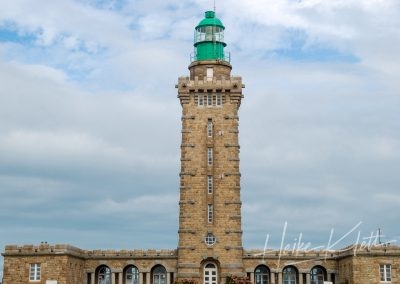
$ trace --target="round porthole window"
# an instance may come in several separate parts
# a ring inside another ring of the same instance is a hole
[[[205,236],[205,241],[206,245],[210,246],[214,245],[216,241],[216,237],[211,233],[208,233],[206,237]]]

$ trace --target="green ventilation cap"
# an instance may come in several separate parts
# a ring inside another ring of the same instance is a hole
[[[220,27],[224,29],[225,28],[222,23],[220,19],[216,18],[215,17],[215,12],[213,11],[206,11],[205,13],[205,17],[196,27],[196,29],[200,27],[209,26],[215,26]]]

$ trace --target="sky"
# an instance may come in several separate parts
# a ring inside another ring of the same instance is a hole
[[[117,249],[158,248],[173,249],[177,247],[181,110],[175,87],[179,76],[187,76],[193,45],[193,29],[214,5],[213,1],[139,0],[56,0],[15,0],[0,2],[0,245],[2,252],[6,244],[66,243],[85,249]],[[216,14],[225,26],[226,51],[231,52],[232,75],[241,75],[246,86],[240,110],[240,154],[243,242],[245,249],[279,248],[281,244],[294,244],[299,240],[326,248],[331,236],[340,248],[369,237],[381,229],[382,241],[400,241],[399,215],[400,199],[400,2],[396,0],[277,0],[220,1],[216,0]]]

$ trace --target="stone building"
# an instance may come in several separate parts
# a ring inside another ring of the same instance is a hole
[[[225,52],[224,27],[213,11],[207,11],[204,19],[195,27],[195,52],[189,67],[189,76],[180,77],[176,86],[182,110],[182,126],[179,219],[179,243],[175,250],[84,250],[67,245],[52,245],[45,243],[38,245],[8,245],[2,254],[4,258],[3,284],[41,283],[46,284],[169,284],[187,279],[200,284],[223,284],[231,275],[248,277],[252,283],[263,284],[380,283],[400,283],[400,248],[387,244],[358,245],[338,251],[247,251],[242,246],[241,206],[240,190],[238,111],[243,97],[242,90],[244,86],[241,77],[231,76],[230,55]]]

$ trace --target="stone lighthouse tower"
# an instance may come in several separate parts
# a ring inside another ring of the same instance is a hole
[[[244,275],[241,218],[240,179],[239,163],[238,122],[238,111],[241,103],[243,86],[241,77],[231,76],[230,56],[225,52],[224,27],[213,11],[207,11],[203,20],[195,27],[194,40],[194,55],[188,68],[190,72],[189,77],[180,77],[177,85],[179,98],[182,108],[182,132],[181,153],[179,234],[177,278],[193,279],[199,283],[210,284],[224,283],[226,275]]]

